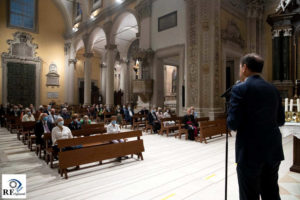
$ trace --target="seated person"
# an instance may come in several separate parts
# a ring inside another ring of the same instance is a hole
[[[78,120],[78,115],[76,114],[75,113],[72,117],[72,121],[69,125],[68,128],[69,126],[70,130],[77,130],[81,129],[81,124]]]
[[[56,121],[58,118],[60,116],[55,114],[55,110],[53,107],[50,111],[50,114],[48,115],[48,119],[50,123],[55,124]]]
[[[164,114],[163,113],[163,118],[171,118],[170,111],[168,108],[166,108]]]
[[[116,122],[117,118],[116,116],[112,116],[112,120],[111,122],[107,127],[107,133],[120,133],[120,128],[118,124]],[[120,143],[124,143],[125,141],[124,139],[121,139],[117,140],[112,140],[111,142],[115,144]],[[120,163],[122,158],[122,157],[120,157],[117,159]],[[128,158],[127,156],[124,158]]]
[[[197,138],[198,132],[198,124],[194,117],[195,116],[191,113],[191,109],[188,109],[186,114],[183,119],[183,124],[186,126],[184,126],[188,131],[188,139],[190,140],[194,140],[196,136]]]
[[[57,121],[56,122],[57,126],[52,129],[52,134],[51,132],[52,140],[53,149],[56,153],[60,151],[59,150],[57,146],[57,140],[64,139],[68,139],[73,138],[73,136],[70,129],[68,127],[64,126],[64,119],[62,117],[58,117]],[[78,145],[80,146],[72,147],[67,147],[63,149],[63,151],[67,150],[76,149],[74,148],[79,148],[82,146]]]
[[[35,120],[35,118],[28,107],[27,109],[26,107],[25,111],[26,115],[25,113],[22,118],[22,122],[36,121]]]
[[[157,119],[160,120],[164,118],[164,114],[163,113],[162,108],[159,107],[157,112],[156,113]]]
[[[154,133],[158,133],[159,129],[160,131],[161,126],[160,121],[158,119],[156,115],[156,110],[154,106],[153,108],[149,114],[148,115],[148,120],[150,125],[151,123]]]
[[[39,118],[39,119],[35,125],[34,130],[34,131],[36,138],[36,142],[37,146],[38,144],[43,145],[43,141],[42,137],[44,133],[51,133],[53,126],[48,120],[48,115],[46,113],[42,113]]]
[[[72,118],[71,117],[69,113],[68,114],[67,108],[63,108],[61,114],[61,116],[64,120]]]
[[[139,112],[139,114],[144,115],[148,115],[149,114],[149,110],[147,109],[145,108],[147,107],[143,107]]]
[[[134,114],[133,109],[132,111],[131,106],[128,106],[128,109],[125,109],[124,113],[124,117],[126,121],[131,123],[132,125],[133,121],[132,118]]]
[[[104,119],[104,114],[105,110],[102,104],[100,104],[100,106],[98,110],[98,117],[101,118],[99,119],[103,121]]]
[[[118,124],[120,125],[121,124],[123,119],[122,118],[122,110],[120,106],[121,105],[117,105],[117,107],[115,111],[115,113],[117,116],[117,121],[116,119],[117,123]]]
[[[29,108],[31,112],[33,115],[36,114],[36,111],[33,105],[34,104],[30,104]]]
[[[191,114],[194,116],[195,120],[198,116],[198,114],[195,110],[193,106],[191,108],[190,106],[191,112]]]
[[[87,115],[84,115],[83,119],[80,120],[81,125],[86,125],[91,124],[91,121]]]

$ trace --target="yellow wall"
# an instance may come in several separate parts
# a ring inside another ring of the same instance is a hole
[[[77,52],[76,60],[77,59],[76,67],[75,71],[74,86],[75,84],[74,90],[75,88],[74,96],[75,100],[74,101],[75,104],[79,104],[79,84],[78,79],[84,79],[84,58],[82,55],[84,51],[83,49],[82,49]],[[101,62],[100,57],[98,54],[94,53],[94,55],[92,58],[91,78],[92,81],[97,81],[96,85],[100,90],[100,83],[101,85],[100,78],[101,74],[100,65]]]
[[[46,104],[52,100],[47,98],[47,92],[59,92],[59,98],[54,100],[58,103],[63,103],[64,101],[64,40],[63,36],[65,27],[62,15],[58,9],[51,0],[38,0],[38,33],[27,32],[34,37],[33,42],[34,43],[38,44],[37,55],[42,59],[41,82],[40,90],[41,94],[40,93],[41,104]],[[3,52],[7,52],[8,46],[6,42],[7,39],[13,39],[13,33],[20,31],[26,32],[25,30],[11,28],[7,28],[6,18],[7,12],[6,0],[0,0],[0,55]],[[46,75],[49,70],[49,65],[53,62],[57,65],[57,69],[60,76],[59,82],[61,86],[52,88],[53,87],[46,87]],[[2,67],[1,65],[0,76],[0,101],[2,104]]]

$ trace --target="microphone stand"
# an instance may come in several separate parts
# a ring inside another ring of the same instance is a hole
[[[228,174],[228,131],[229,133],[227,122],[226,124],[226,137],[225,154],[225,200],[227,200],[227,190]],[[231,91],[233,86],[229,88],[225,91],[225,93],[221,95],[221,98],[225,98],[226,100],[225,106],[226,120],[228,116],[229,100],[230,102]]]

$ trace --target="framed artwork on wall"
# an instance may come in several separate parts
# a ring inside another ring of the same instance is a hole
[[[173,12],[158,18],[158,32],[160,32],[177,26],[177,11],[176,11],[174,12]]]

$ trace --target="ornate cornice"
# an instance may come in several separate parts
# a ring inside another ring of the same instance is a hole
[[[152,0],[144,0],[140,2],[135,8],[138,14],[139,19],[141,20],[148,17],[151,17],[152,13]]]
[[[224,41],[230,41],[237,44],[238,45],[243,49],[245,46],[245,40],[242,38],[240,29],[238,28],[237,24],[233,21],[229,21],[227,25],[226,29],[225,29],[221,31],[221,36]]]
[[[84,53],[83,56],[86,58],[90,58],[94,56],[94,54],[89,52],[88,53]]]

